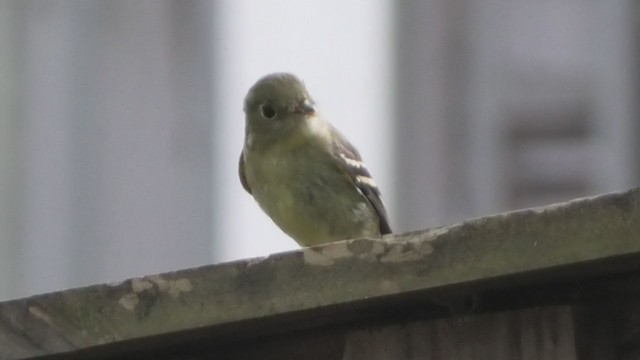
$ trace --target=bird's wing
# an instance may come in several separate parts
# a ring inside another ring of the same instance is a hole
[[[239,159],[239,163],[238,168],[240,181],[244,189],[250,194],[252,194],[252,192],[246,179],[244,167],[244,156],[242,151]]]
[[[379,226],[381,234],[387,234],[392,232],[389,222],[387,213],[381,198],[381,193],[362,160],[358,151],[333,127],[332,130],[334,139],[332,149],[334,156],[339,160],[339,164],[341,168],[348,176],[350,180],[368,200],[375,210],[379,218]]]

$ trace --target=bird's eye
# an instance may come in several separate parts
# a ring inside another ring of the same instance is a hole
[[[272,105],[268,104],[264,104],[260,106],[260,110],[263,117],[267,119],[272,119],[275,117],[276,113],[276,112]]]

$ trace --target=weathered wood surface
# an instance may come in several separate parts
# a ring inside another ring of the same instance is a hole
[[[382,239],[357,239],[258,258],[132,279],[116,284],[105,284],[47,294],[0,303],[0,359],[20,359],[43,355],[98,354],[113,354],[205,340],[209,343],[235,341],[291,330],[325,326],[377,316],[383,312],[419,298],[450,305],[448,299],[483,292],[564,281],[580,281],[609,274],[637,271],[640,266],[640,189],[630,191],[471,220],[453,226],[386,237]],[[494,305],[486,305],[494,311],[502,307]]]
[[[517,311],[432,321],[411,322],[350,332],[346,338],[344,360],[368,359],[372,360],[397,359],[449,360],[476,360],[480,359],[503,360],[549,360],[553,359],[576,360],[573,311],[568,307],[551,308],[537,308]]]
[[[291,359],[320,360],[386,360],[390,359],[413,360],[569,360],[577,359],[575,350],[574,311],[569,306],[557,306],[447,319],[429,320],[403,320],[392,323],[354,324],[341,327],[277,336],[248,343],[227,345],[188,359],[192,360],[217,359],[243,359],[268,360]]]

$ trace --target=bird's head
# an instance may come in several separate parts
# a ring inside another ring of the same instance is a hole
[[[315,105],[304,84],[299,78],[292,74],[286,73],[275,73],[266,76],[257,81],[250,89],[245,98],[244,107],[246,118],[246,134],[254,137],[254,141],[268,142],[275,141],[282,141],[285,137],[296,136],[300,129],[306,126],[316,115]]]

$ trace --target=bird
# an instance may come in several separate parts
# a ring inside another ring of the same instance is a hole
[[[392,232],[380,190],[372,178],[358,151],[339,131],[318,113],[315,103],[302,80],[291,73],[272,73],[261,78],[250,88],[244,100],[245,126],[244,144],[239,161],[239,178],[243,187],[281,230],[302,246],[313,246],[341,240],[368,237],[378,237]]]

